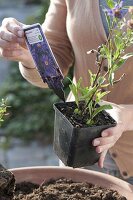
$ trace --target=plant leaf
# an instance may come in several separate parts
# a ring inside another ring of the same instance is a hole
[[[96,86],[92,88],[91,87],[89,88],[88,93],[82,96],[80,96],[80,100],[83,101],[84,101],[88,100],[89,102],[89,100],[95,92],[96,90]]]
[[[126,60],[131,57],[133,56],[133,52],[129,53],[128,53],[123,56],[122,59]]]
[[[110,93],[110,91],[106,91],[104,92],[98,92],[96,95],[96,103],[98,103],[103,97],[109,93]]]
[[[97,108],[96,109],[92,115],[92,119],[99,113],[104,110],[111,109],[112,109],[112,106],[108,104],[109,105],[103,105]]]
[[[89,71],[88,69],[88,72],[90,76],[90,84],[92,87],[95,80],[96,76],[96,74],[93,74],[90,69]]]
[[[106,0],[106,2],[109,8],[112,8],[110,9],[114,8],[115,4],[114,0]]]
[[[110,72],[109,77],[109,79],[110,85],[113,85],[114,79],[114,72]]]
[[[99,85],[103,84],[105,81],[106,80],[104,76],[100,76],[99,78],[98,76],[97,82]]]
[[[76,85],[73,83],[70,85],[69,84],[70,89],[72,92],[75,98],[76,105],[79,107],[78,98],[78,93]]]

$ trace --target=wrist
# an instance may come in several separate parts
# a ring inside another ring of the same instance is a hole
[[[125,123],[123,123],[124,129],[124,131],[129,131],[133,130],[133,105],[121,105],[123,110],[122,112],[123,114],[123,120],[121,120]]]
[[[34,62],[30,61],[32,62],[28,61],[21,61],[21,64],[25,67],[29,69],[34,69],[35,67],[35,66]]]
[[[22,65],[26,67],[26,68],[33,69],[35,68],[35,64],[31,55],[27,49],[26,53],[25,53],[20,61]]]

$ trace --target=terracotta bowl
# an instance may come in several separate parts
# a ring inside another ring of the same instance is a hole
[[[75,181],[85,181],[105,187],[113,189],[118,191],[121,195],[125,196],[128,200],[133,200],[133,185],[129,184],[128,183],[124,181],[109,175],[98,172],[82,169],[75,169],[68,167],[43,167],[37,166],[39,167],[32,167],[18,168],[10,169],[14,174],[17,182],[26,181],[30,181],[34,183],[41,183],[45,180],[51,179],[52,178],[56,178],[54,179],[61,177],[71,178]]]

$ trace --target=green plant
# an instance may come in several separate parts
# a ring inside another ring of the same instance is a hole
[[[1,88],[0,93],[0,97],[5,96],[6,99],[8,99],[8,103],[10,106],[9,114],[5,116],[5,120],[2,124],[2,128],[5,129],[6,134],[7,136],[16,137],[23,139],[25,141],[27,141],[35,139],[39,139],[42,141],[46,141],[52,139],[53,129],[53,121],[49,119],[53,119],[54,115],[53,109],[52,106],[53,103],[58,100],[56,95],[52,94],[54,93],[48,89],[44,89],[36,87],[27,82],[22,76],[19,71],[17,62],[12,62],[9,71],[10,76],[8,78]]]
[[[6,101],[7,100],[3,99],[2,100],[0,103],[0,125],[1,127],[1,123],[5,120],[3,119],[7,111],[7,106]]]
[[[44,22],[46,13],[47,13],[50,2],[50,0],[41,0],[40,8],[32,15],[32,14],[28,17],[27,18],[26,23],[29,24],[38,23],[39,22],[41,24]]]
[[[125,12],[128,8],[123,7],[123,1],[118,0],[116,3],[114,0],[106,0],[108,9],[104,8],[106,19],[108,24],[109,32],[108,38],[106,43],[101,45],[98,49],[94,49],[86,53],[95,53],[96,57],[96,61],[97,73],[93,74],[89,69],[90,82],[90,86],[86,87],[82,87],[82,77],[78,80],[77,84],[71,83],[70,88],[74,96],[77,107],[75,110],[76,114],[82,117],[89,112],[89,117],[86,121],[86,124],[91,125],[95,123],[94,119],[98,113],[106,109],[110,109],[113,107],[110,105],[101,105],[97,106],[106,94],[107,95],[110,91],[103,92],[102,88],[107,88],[108,86],[112,86],[122,80],[125,74],[121,74],[123,75],[117,80],[115,78],[115,72],[120,69],[120,68],[126,61],[128,59],[133,56],[133,52],[126,53],[126,49],[133,44],[133,7],[130,7],[128,10],[130,16],[130,20],[126,20],[125,16]],[[107,71],[103,75],[102,67],[105,60],[108,64]],[[84,102],[84,106],[80,106],[80,102]]]

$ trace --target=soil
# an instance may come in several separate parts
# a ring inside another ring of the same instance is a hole
[[[9,200],[13,198],[13,193],[14,189],[15,179],[14,175],[9,171],[5,169],[1,164],[0,167],[0,200]]]
[[[58,104],[57,108],[61,111],[62,114],[66,116],[67,119],[71,122],[73,126],[78,128],[78,127],[82,128],[84,127],[88,127],[87,123],[86,125],[87,119],[89,119],[89,113],[86,113],[83,115],[82,116],[74,113],[74,111],[76,107],[76,106],[75,102],[65,102],[67,103],[62,104],[64,103]],[[98,114],[94,119],[94,123],[92,124],[93,128],[95,126],[105,125],[109,125],[116,124],[115,120],[105,111],[103,111],[99,113]],[[82,101],[80,105],[82,108],[84,105],[84,104]],[[98,104],[97,107],[99,106]],[[89,126],[91,126],[90,124]]]
[[[51,180],[40,185],[29,183],[24,182],[24,183],[17,184],[14,197],[13,200],[127,200],[126,198],[122,196],[116,191],[109,189],[104,188],[88,183],[72,182],[74,181],[70,180],[63,178],[62,178],[55,180]]]
[[[17,196],[21,196],[21,194],[26,195],[32,193],[33,191],[34,190],[39,188],[39,184],[37,184],[29,182],[22,182],[17,184],[16,183],[15,190],[15,195]]]

